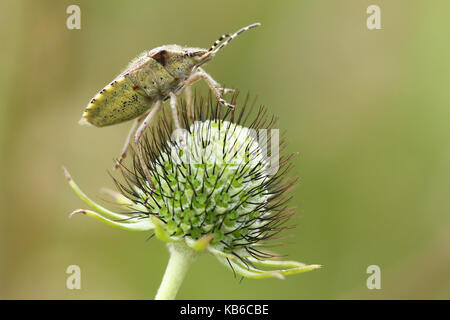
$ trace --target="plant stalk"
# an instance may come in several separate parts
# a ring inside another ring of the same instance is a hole
[[[168,264],[160,286],[154,300],[174,300],[188,270],[191,264],[197,257],[200,254],[183,243],[177,242],[179,243],[168,243],[167,246],[170,252],[170,256]]]

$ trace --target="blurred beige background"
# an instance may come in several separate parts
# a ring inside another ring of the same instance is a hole
[[[192,267],[178,295],[179,299],[313,299],[450,298],[450,89],[449,1],[365,1],[361,0],[281,1],[127,1],[6,1],[0,3],[1,39],[0,116],[0,299],[152,299],[159,285],[169,256],[164,244],[155,239],[145,242],[148,234],[120,231],[83,217],[67,218],[70,211],[84,206],[67,185],[60,167],[66,165],[82,188],[96,199],[100,199],[99,188],[114,185],[107,173],[120,150],[130,123],[101,129],[81,127],[76,123],[89,99],[118,74],[134,56],[144,50],[168,43],[207,47],[221,34],[259,20],[263,26],[243,35],[220,53],[205,68],[221,83],[250,92],[280,118],[279,128],[287,131],[289,151],[300,153],[295,160],[295,173],[302,177],[291,204],[299,206],[298,228],[288,232],[290,244],[276,250],[292,259],[325,265],[322,270],[289,277],[285,280],[245,280],[241,283],[211,256],[202,256]],[[66,267],[72,264],[80,265],[82,274],[82,290],[66,290]],[[368,31],[366,8],[372,4],[380,4],[382,30]],[[67,30],[66,7],[75,3],[81,7],[81,30]],[[368,290],[366,268],[373,263],[381,267],[381,290]],[[207,93],[206,85],[198,83],[196,89]]]

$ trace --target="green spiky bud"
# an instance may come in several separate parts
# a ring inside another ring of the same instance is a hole
[[[179,240],[185,236],[195,240],[210,234],[214,235],[211,243],[226,252],[232,252],[236,249],[246,247],[263,240],[277,216],[274,211],[265,210],[269,200],[268,184],[271,180],[267,173],[269,164],[262,154],[257,139],[248,128],[227,121],[213,120],[193,123],[185,132],[177,133],[182,135],[182,142],[169,141],[163,151],[155,155],[149,144],[144,147],[144,156],[153,181],[152,185],[139,190],[135,201],[145,204],[148,213],[157,216],[165,225],[166,231],[173,240]],[[145,185],[145,176],[133,177],[134,181],[139,180],[141,186]],[[135,165],[142,166],[138,160]]]

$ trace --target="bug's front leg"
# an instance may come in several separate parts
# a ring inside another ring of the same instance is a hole
[[[212,77],[201,68],[198,68],[197,71],[186,80],[185,85],[186,87],[190,85],[200,79],[204,79],[208,85],[215,95],[218,101],[222,104],[232,109],[236,108],[235,107],[234,105],[230,104],[223,99],[221,95],[228,93],[233,93],[235,89],[222,88],[219,83],[215,81]]]
[[[228,88],[222,88],[220,84],[216,81],[207,73],[201,68],[198,68],[202,78],[211,86],[218,90],[221,95],[231,93],[232,95],[235,91],[234,89]]]

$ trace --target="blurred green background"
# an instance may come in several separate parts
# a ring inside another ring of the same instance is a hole
[[[450,298],[450,89],[449,1],[332,1],[102,1],[8,1],[0,2],[2,72],[0,76],[0,298],[13,299],[153,299],[169,257],[164,244],[155,239],[144,241],[149,234],[121,231],[84,217],[67,218],[70,211],[85,206],[71,191],[62,174],[61,165],[65,165],[86,193],[99,200],[101,186],[114,187],[108,173],[129,129],[130,123],[101,129],[81,127],[77,123],[87,102],[141,51],[169,43],[207,48],[221,34],[257,21],[263,26],[243,35],[220,53],[204,68],[221,83],[259,96],[258,100],[279,117],[279,129],[287,131],[289,152],[300,152],[295,160],[295,173],[302,178],[291,204],[298,206],[297,228],[288,232],[290,244],[276,249],[291,259],[325,265],[321,270],[289,277],[285,280],[245,280],[241,283],[211,256],[205,255],[194,263],[178,295],[179,299],[335,299]],[[66,267],[72,264],[81,266],[82,290],[66,290]],[[368,30],[366,8],[372,4],[380,5],[382,30]],[[66,8],[73,3],[81,7],[81,30],[68,30]],[[374,264],[381,267],[381,290],[368,290],[366,268]],[[194,88],[207,93],[205,83],[197,83]]]

